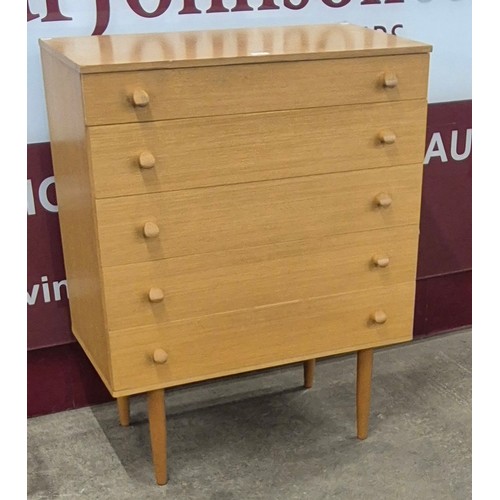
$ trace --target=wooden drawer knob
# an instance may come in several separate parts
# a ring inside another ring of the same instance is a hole
[[[383,76],[383,86],[386,88],[396,88],[398,85],[398,79],[396,74],[392,72],[385,72]]]
[[[147,92],[145,90],[141,89],[137,89],[133,91],[131,98],[132,104],[136,107],[144,107],[148,105],[149,103],[149,96]]]
[[[386,193],[379,193],[375,198],[375,203],[378,207],[387,208],[392,205],[392,199],[390,195]]]
[[[158,225],[153,222],[146,222],[144,225],[143,229],[143,233],[146,238],[154,238],[158,237],[160,231]]]
[[[167,362],[168,356],[167,352],[165,350],[158,348],[153,353],[153,361],[157,364],[163,364]]]
[[[396,141],[396,136],[394,132],[390,130],[384,130],[380,132],[379,131],[378,138],[380,142],[380,143],[390,145],[390,144],[394,144]]]
[[[155,165],[155,158],[153,154],[147,151],[140,153],[138,161],[141,168],[146,169],[153,168]]]
[[[383,324],[387,321],[387,317],[386,313],[382,310],[377,310],[371,314],[370,318],[373,323],[379,324]]]
[[[157,303],[163,301],[164,297],[164,293],[162,289],[156,287],[152,287],[150,290],[148,295],[150,302]]]
[[[372,263],[377,267],[384,268],[388,266],[390,261],[388,256],[374,256],[372,259]]]

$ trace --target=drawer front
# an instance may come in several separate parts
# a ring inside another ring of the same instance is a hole
[[[96,200],[96,205],[102,266],[110,266],[271,244],[295,240],[316,239],[338,234],[400,226],[419,223],[422,170],[421,164],[386,168],[226,186]]]
[[[285,62],[160,70],[136,71],[82,75],[86,125],[96,125],[150,121],[181,118],[306,108],[360,103],[383,102],[411,99],[425,99],[427,91],[428,63],[428,54],[373,57],[314,61]]]
[[[227,116],[96,127],[91,127],[88,131],[96,198],[108,197],[264,180],[423,162],[427,105],[426,100],[412,100],[383,104],[360,105]]]
[[[213,314],[378,287],[383,287],[415,280],[418,239],[418,225],[374,231],[348,234],[314,240],[293,242],[134,264],[104,268],[103,274],[109,329],[113,330],[174,321]]]
[[[414,283],[407,283],[383,289],[370,290],[235,312],[176,322],[110,332],[111,359],[115,393],[131,393],[162,386],[166,387],[216,377],[359,349],[380,346],[410,340],[412,336],[413,319]],[[167,355],[167,361],[162,364],[155,363],[152,355],[162,349]],[[376,311],[379,321],[386,320],[383,324],[376,323],[372,317]]]

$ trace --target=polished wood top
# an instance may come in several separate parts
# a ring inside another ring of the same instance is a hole
[[[340,24],[257,28],[169,33],[93,36],[59,38],[40,40],[40,46],[82,73],[96,73],[114,71],[237,64],[373,56],[412,53],[425,53],[433,50],[430,45],[387,34],[383,32],[350,24]]]

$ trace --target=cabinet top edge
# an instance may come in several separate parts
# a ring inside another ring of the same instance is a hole
[[[51,54],[81,73],[97,73],[115,71],[124,71],[257,63],[304,60],[333,59],[421,53],[428,53],[432,51],[431,45],[388,34],[381,31],[344,23],[339,24],[233,29],[162,33],[107,35],[40,39],[39,43],[42,50]]]

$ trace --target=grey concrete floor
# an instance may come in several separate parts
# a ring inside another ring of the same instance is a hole
[[[314,388],[302,390],[302,369],[299,365],[167,391],[169,482],[164,488],[155,485],[151,463],[145,398],[140,396],[131,399],[131,427],[119,427],[114,403],[28,419],[28,499],[80,498],[133,500],[165,498],[179,500],[242,500],[259,499],[280,500],[309,499],[458,500],[471,498],[471,330],[466,330],[376,351],[373,378],[370,436],[364,442],[355,438],[355,355],[330,358],[318,362]]]

